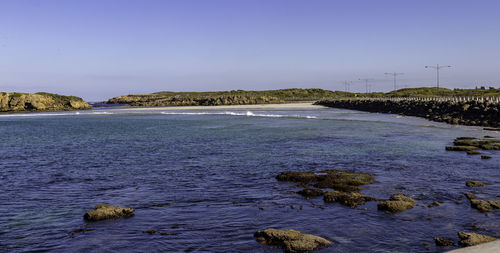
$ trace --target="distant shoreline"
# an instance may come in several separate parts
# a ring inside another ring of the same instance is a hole
[[[118,110],[123,111],[121,110],[134,111],[142,111],[149,110],[147,111],[156,110],[206,110],[241,109],[269,109],[273,108],[282,109],[297,109],[320,108],[327,108],[324,106],[318,105],[314,105],[313,102],[297,102],[295,103],[269,104],[263,104],[241,105],[230,105],[208,106],[179,106],[157,107],[132,107],[112,109],[113,110]]]

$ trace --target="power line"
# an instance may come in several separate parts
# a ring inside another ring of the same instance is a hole
[[[402,75],[405,73],[396,73],[398,72],[388,73],[387,72],[383,74],[388,75],[392,75],[394,78],[394,90],[397,90],[396,79],[396,78],[398,75]]]
[[[351,84],[352,86],[352,81],[344,81],[343,84],[344,82],[346,92],[349,92],[350,88]]]
[[[368,82],[375,79],[370,78],[359,78],[359,80],[364,81],[365,81],[366,90],[366,94],[368,94],[368,86],[369,88]]]

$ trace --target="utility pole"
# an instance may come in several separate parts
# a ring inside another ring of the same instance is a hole
[[[402,75],[405,73],[400,73],[394,72],[392,73],[383,73],[386,75],[392,75],[394,78],[394,90],[397,90],[396,79],[396,78],[398,75]]]
[[[369,88],[368,82],[375,79],[370,78],[361,78],[358,80],[365,81],[366,90],[366,94],[368,94],[368,86]]]
[[[350,88],[351,84],[352,86],[352,81],[344,81],[345,88],[346,92],[349,92]]]
[[[447,65],[449,66],[441,66],[438,64],[435,66],[425,66],[425,68],[429,68],[436,69],[437,73],[437,89],[439,89],[440,79],[439,70],[442,68],[448,68],[452,66]]]

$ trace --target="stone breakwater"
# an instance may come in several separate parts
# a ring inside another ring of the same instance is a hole
[[[14,93],[0,92],[0,112],[15,112],[38,111],[51,111],[74,110],[80,110],[89,109],[92,107],[81,98],[72,96],[65,96],[48,93],[38,93],[34,94],[22,93]]]
[[[457,97],[449,98],[369,98],[349,99],[327,100],[318,101],[315,104],[329,107],[374,112],[399,114],[401,115],[422,117],[437,122],[445,122],[451,124],[491,127],[500,127],[500,103],[499,98],[485,98],[477,97],[473,98]]]

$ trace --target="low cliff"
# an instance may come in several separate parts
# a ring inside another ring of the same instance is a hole
[[[335,92],[327,90],[313,88],[309,89],[300,89],[294,88],[292,89],[266,90],[260,91],[233,90],[229,91],[199,92],[159,92],[150,94],[128,95],[113,98],[108,100],[106,104],[124,104],[132,106],[184,106],[189,105],[193,106],[198,105],[233,105],[256,104],[273,104],[289,102],[304,101],[316,101],[322,99],[343,96],[347,94],[344,92]]]
[[[0,92],[0,112],[13,112],[36,111],[49,111],[72,110],[80,110],[89,109],[92,107],[81,98],[72,96],[65,96],[48,93],[37,93],[33,94],[23,93],[14,93]]]
[[[230,96],[202,97],[187,97],[152,95],[127,95],[108,100],[107,104],[126,104],[132,106],[206,106],[229,105],[267,104],[272,104],[283,103],[284,101],[276,97],[264,96],[240,96],[236,95]]]
[[[316,102],[315,104],[331,107],[372,112],[391,113],[404,115],[421,117],[438,122],[445,122],[451,124],[456,124],[477,126],[500,127],[500,104],[497,99],[493,101],[481,99],[473,100],[468,100],[456,98],[443,99],[439,98],[433,99],[400,98],[396,99],[355,99],[333,100],[324,100]]]

